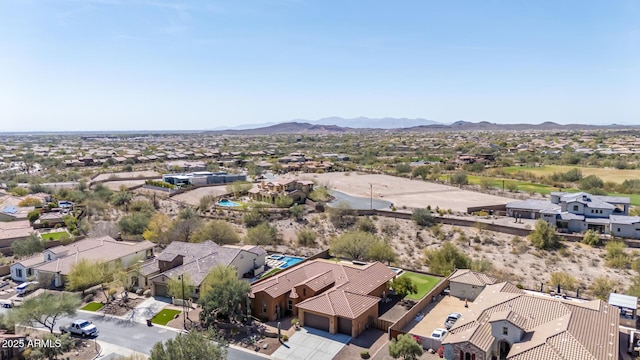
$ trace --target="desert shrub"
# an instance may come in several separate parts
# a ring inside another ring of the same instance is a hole
[[[631,256],[625,251],[626,247],[623,241],[615,240],[611,240],[613,241],[608,241],[605,247],[606,252],[605,259],[605,264],[610,267],[615,268],[621,269],[625,268],[629,268],[631,264]]]
[[[376,233],[377,231],[376,225],[372,219],[368,217],[359,217],[356,222],[355,226],[357,230],[372,233]]]
[[[412,215],[412,219],[417,225],[422,226],[430,226],[434,224],[435,223],[435,219],[433,217],[429,208],[425,209],[421,209],[419,208],[414,210]]]
[[[597,246],[601,244],[601,240],[599,234],[596,232],[592,230],[588,230],[583,237],[582,242],[582,243],[593,246]]]
[[[566,272],[555,272],[551,274],[549,286],[554,287],[559,285],[561,289],[571,290],[573,291],[577,289],[579,284],[578,280],[570,274]]]
[[[297,242],[299,246],[308,247],[315,247],[317,246],[316,239],[317,235],[316,234],[313,230],[309,229],[303,229],[297,232]]]

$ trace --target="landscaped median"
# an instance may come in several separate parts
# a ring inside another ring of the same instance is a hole
[[[154,324],[156,324],[165,326],[179,314],[182,312],[178,310],[168,309],[163,309],[152,318],[151,321]]]
[[[399,276],[402,277],[407,277],[411,279],[413,283],[417,286],[418,292],[415,294],[410,294],[405,297],[412,300],[419,300],[423,297],[440,282],[440,278],[423,274],[411,272],[405,272]]]

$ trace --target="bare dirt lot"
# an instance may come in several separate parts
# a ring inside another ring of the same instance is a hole
[[[373,198],[381,198],[393,202],[398,209],[404,206],[408,208],[425,208],[428,204],[433,208],[449,209],[465,213],[468,207],[505,204],[514,199],[465,190],[450,186],[417,180],[413,180],[386,175],[374,174],[342,173],[336,173],[312,174],[304,174],[299,177],[309,180],[316,180],[319,185],[323,185],[354,196],[369,197],[373,191]]]
[[[145,180],[128,180],[126,181],[111,181],[103,183],[104,186],[113,191],[118,191],[122,188],[124,188],[128,189],[139,185],[143,185],[145,182]]]
[[[218,185],[220,186],[203,187],[188,191],[184,193],[173,196],[172,199],[176,201],[196,206],[198,205],[201,198],[207,195],[220,196],[228,194],[226,187],[226,185]]]
[[[111,179],[133,179],[141,177],[149,177],[156,176],[161,177],[161,174],[155,171],[150,171],[137,171],[117,173],[104,173],[97,176],[93,181],[103,181]]]

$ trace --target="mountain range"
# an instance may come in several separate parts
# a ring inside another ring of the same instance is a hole
[[[639,128],[635,125],[597,125],[569,124],[565,125],[552,122],[545,122],[538,124],[500,124],[483,121],[475,123],[466,121],[457,121],[451,124],[442,124],[431,120],[421,119],[391,118],[370,119],[365,117],[350,119],[345,119],[338,117],[331,117],[314,121],[298,120],[280,123],[270,123],[258,125],[246,125],[241,128],[207,131],[207,133],[250,135],[295,134],[348,133],[381,131],[404,132],[435,132],[458,131],[516,131],[539,130],[583,130],[608,129]]]

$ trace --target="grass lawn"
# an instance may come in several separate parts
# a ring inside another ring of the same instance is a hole
[[[173,317],[181,312],[182,311],[169,309],[165,309],[156,314],[152,319],[152,323],[158,324],[161,325],[165,325],[169,322],[175,318]]]
[[[503,168],[504,171],[508,173],[515,173],[519,171],[530,172],[539,176],[546,176],[556,172],[558,173],[563,172],[576,168],[580,170],[584,177],[591,175],[596,175],[604,181],[611,181],[617,183],[621,183],[628,179],[635,179],[640,177],[640,170],[636,169],[597,168],[576,166],[554,165],[550,165],[548,166],[537,167],[515,166]]]
[[[64,234],[69,234],[65,231],[60,231],[58,232],[49,233],[43,234],[41,235],[43,240],[57,240]]]
[[[81,310],[92,311],[97,311],[101,309],[104,305],[101,303],[95,302],[91,302],[81,308]]]
[[[282,270],[281,268],[274,268],[269,271],[261,276],[260,278],[264,278],[271,275],[276,273]]]
[[[400,277],[409,277],[417,286],[418,290],[418,294],[411,294],[406,296],[406,298],[414,300],[419,300],[427,294],[440,280],[439,278],[422,274],[410,272],[404,272]]]

